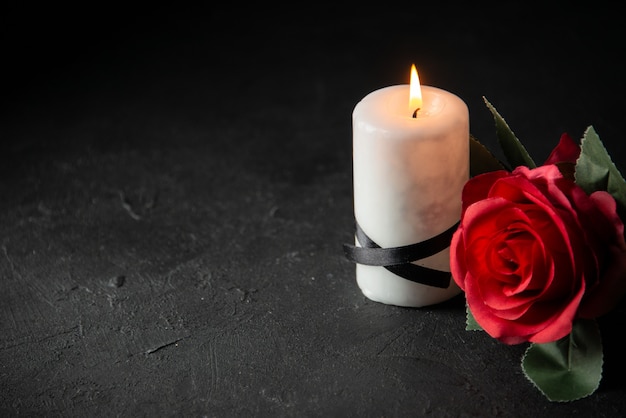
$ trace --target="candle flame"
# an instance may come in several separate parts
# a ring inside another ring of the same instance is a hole
[[[410,88],[409,107],[414,114],[422,107],[422,96],[420,84],[418,74],[416,68],[413,63],[411,68],[410,83]]]

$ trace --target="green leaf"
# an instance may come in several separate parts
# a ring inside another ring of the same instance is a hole
[[[572,332],[567,336],[555,342],[542,344],[531,344],[526,351],[522,360],[522,368],[527,378],[551,401],[563,402],[576,400],[590,395],[598,388],[602,375],[603,358],[601,337],[597,323],[593,320],[577,320],[573,325]]]
[[[505,168],[499,160],[482,144],[473,136],[470,133],[470,176],[473,177],[488,172],[500,170],[504,170]]]
[[[619,206],[623,215],[626,211],[626,182],[621,174],[611,159],[606,149],[592,126],[588,126],[581,141],[581,154],[576,164],[575,175],[576,183],[585,190],[588,194],[600,190],[609,192],[615,199]]]
[[[489,101],[483,96],[483,99],[494,117],[496,128],[496,132],[500,146],[511,168],[514,168],[520,166],[525,166],[532,169],[536,167],[536,165],[525,148],[510,128],[506,122]]]
[[[470,310],[468,305],[466,303],[466,330],[469,331],[479,331],[484,329],[478,324]]]

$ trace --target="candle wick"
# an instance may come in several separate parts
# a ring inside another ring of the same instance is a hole
[[[419,108],[418,108],[413,112],[412,117],[415,118],[417,117],[417,112],[421,109]]]

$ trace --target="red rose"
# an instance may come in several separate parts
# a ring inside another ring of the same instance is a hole
[[[534,169],[519,166],[511,173],[504,171],[490,172],[470,179],[463,191],[463,210],[460,224],[451,241],[451,270],[455,281],[465,292],[468,306],[477,322],[488,334],[507,344],[527,342],[544,343],[558,340],[571,332],[573,320],[580,314],[593,317],[607,310],[603,299],[607,294],[619,296],[613,298],[616,302],[624,291],[626,280],[626,244],[624,240],[624,225],[617,215],[615,200],[607,192],[596,192],[589,196],[571,179],[563,176],[557,166],[550,164]],[[572,162],[572,148],[563,159],[553,154],[550,158]],[[568,138],[562,139],[562,145],[568,145]]]

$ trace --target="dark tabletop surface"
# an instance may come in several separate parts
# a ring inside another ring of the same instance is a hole
[[[533,9],[523,3],[500,6],[426,7],[376,9],[363,3],[348,13],[315,5],[253,10],[238,4],[217,9],[132,9],[108,5],[99,10],[51,8],[6,10],[2,18],[3,61],[0,175],[0,416],[533,416],[623,416],[626,412],[624,343],[619,341],[626,322],[626,310],[621,306],[600,321],[605,345],[604,379],[595,395],[572,403],[550,403],[525,379],[519,365],[525,346],[504,346],[481,332],[466,331],[463,295],[437,306],[415,309],[384,305],[366,299],[355,284],[354,265],[344,258],[341,245],[353,239],[351,111],[362,97],[378,88],[407,82],[410,65],[416,63],[422,83],[450,90],[469,104],[471,132],[490,148],[497,146],[493,119],[483,102],[483,95],[497,108],[537,161],[543,161],[564,131],[579,139],[588,125],[593,125],[623,173],[626,163],[624,140],[624,26],[618,11],[593,5]]]

